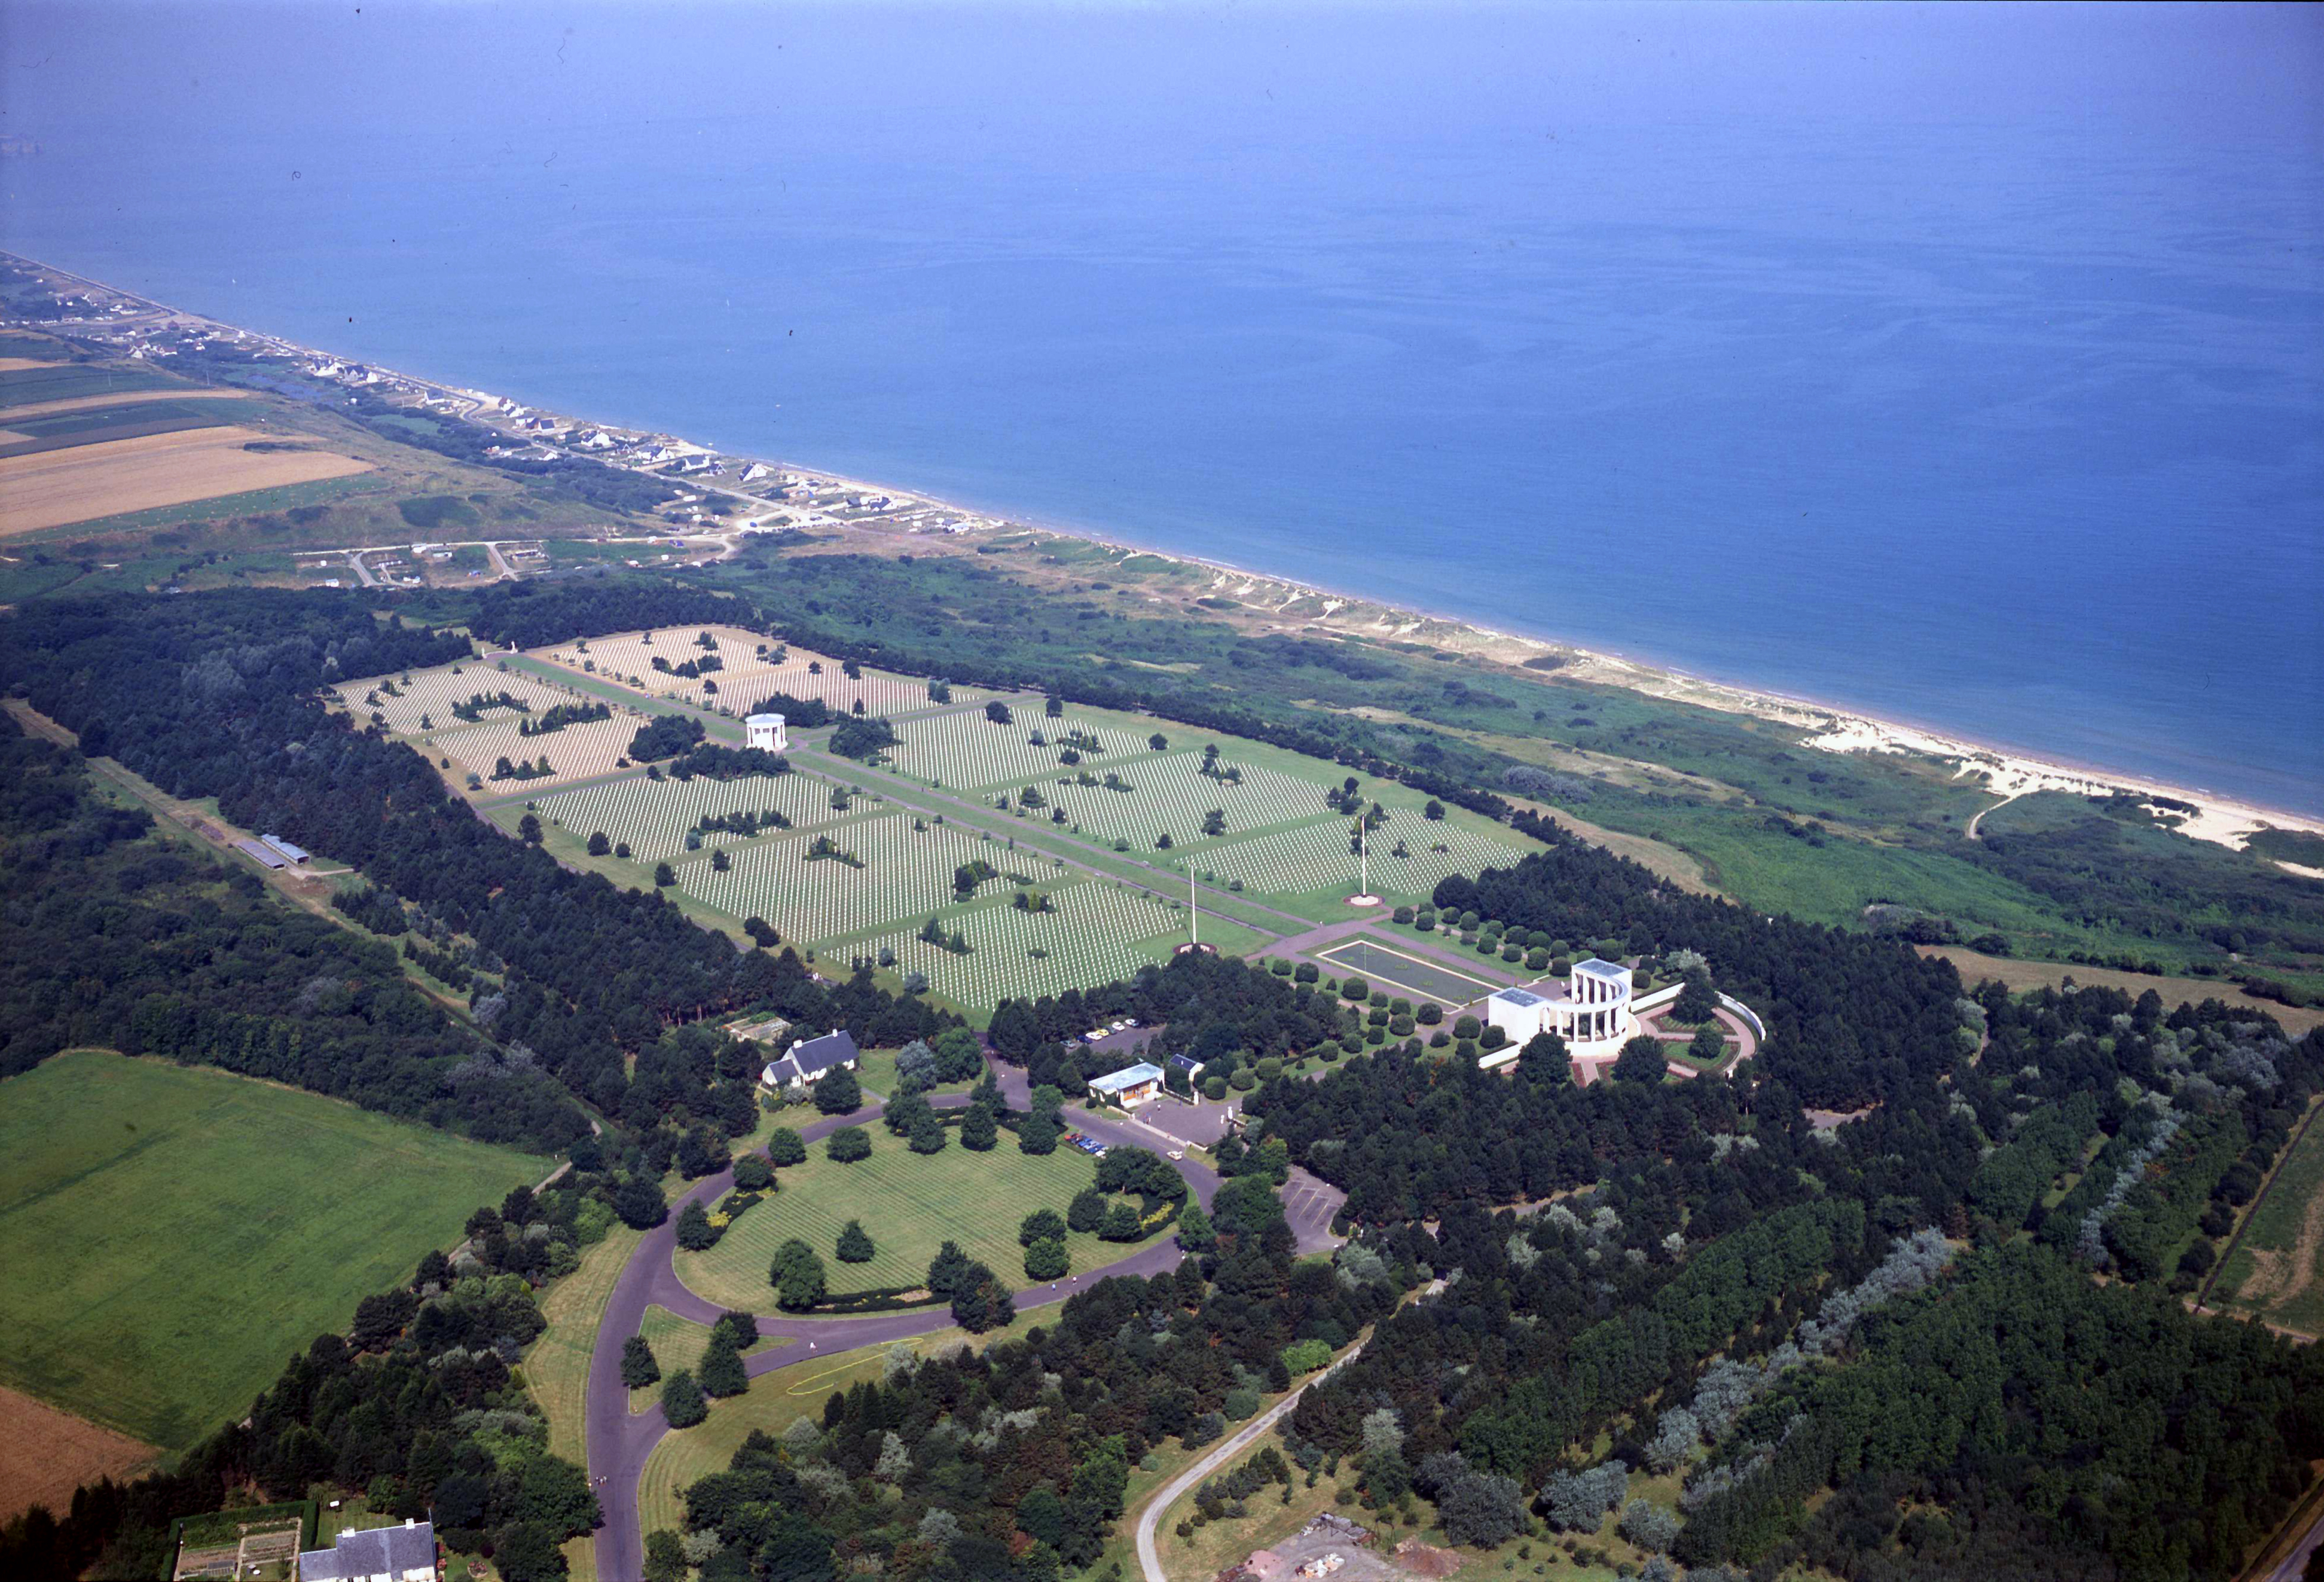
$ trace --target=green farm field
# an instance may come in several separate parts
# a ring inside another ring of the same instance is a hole
[[[167,1449],[181,1449],[246,1406],[318,1333],[344,1329],[361,1298],[407,1277],[424,1251],[455,1244],[471,1210],[547,1173],[545,1161],[372,1115],[348,1104],[211,1070],[79,1050],[0,1083],[0,1381]]]
[[[675,1268],[690,1290],[724,1307],[774,1311],[769,1269],[776,1247],[792,1237],[806,1241],[823,1259],[832,1293],[918,1286],[943,1240],[952,1239],[1013,1290],[1027,1286],[1018,1230],[1024,1216],[1044,1206],[1063,1214],[1074,1193],[1094,1182],[1094,1161],[1067,1145],[1047,1156],[1023,1155],[1005,1131],[991,1153],[978,1154],[960,1146],[955,1127],[942,1153],[920,1156],[876,1122],[866,1128],[873,1142],[871,1157],[853,1164],[832,1163],[824,1143],[810,1144],[807,1163],[778,1171],[779,1191],[743,1214],[715,1246],[703,1253],[677,1252]],[[1143,1244],[1115,1244],[1079,1232],[1066,1239],[1073,1272],[1086,1273],[1127,1255]],[[875,1258],[865,1264],[844,1264],[835,1257],[836,1238],[850,1219],[859,1219],[875,1243]]]
[[[2310,1124],[2285,1158],[2217,1285],[2225,1305],[2310,1337],[2324,1337],[2324,1124]]]
[[[102,367],[88,364],[60,364],[0,371],[0,408],[15,408],[63,400],[72,400],[145,391],[182,387],[180,382],[141,368]]]

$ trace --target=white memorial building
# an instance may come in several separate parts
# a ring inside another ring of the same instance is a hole
[[[1641,1030],[1632,1007],[1633,980],[1630,971],[1617,963],[1592,958],[1574,965],[1564,994],[1556,998],[1517,987],[1496,991],[1488,1000],[1487,1021],[1505,1033],[1512,1052],[1542,1032],[1557,1033],[1574,1056],[1591,1057],[1618,1053],[1621,1045]]]
[[[761,713],[749,715],[744,722],[746,729],[746,745],[752,749],[775,752],[787,751],[788,746],[785,726],[785,716],[779,713]]]

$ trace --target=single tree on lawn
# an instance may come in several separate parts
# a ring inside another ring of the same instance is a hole
[[[1707,971],[1698,969],[1685,974],[1681,990],[1671,1007],[1672,1020],[1690,1026],[1713,1021],[1718,1007],[1717,996]]]
[[[1022,1154],[1034,1155],[1053,1154],[1058,1144],[1060,1128],[1053,1115],[1037,1109],[1021,1122],[1018,1129],[1019,1148]]]
[[[1725,1052],[1726,1043],[1721,1028],[1715,1021],[1705,1023],[1695,1034],[1689,1045],[1689,1054],[1699,1062],[1714,1063],[1722,1058]]]
[[[1069,1258],[1064,1240],[1057,1238],[1044,1238],[1033,1242],[1025,1249],[1024,1266],[1028,1278],[1038,1281],[1053,1281],[1065,1276],[1069,1271]]]
[[[608,836],[603,832],[595,832],[589,836],[587,843],[587,853],[595,858],[607,856],[612,851],[612,844]]]
[[[778,1304],[788,1311],[807,1311],[823,1300],[826,1291],[826,1273],[821,1259],[805,1242],[793,1238],[786,1241],[776,1252],[770,1266],[770,1283],[776,1287]]]
[[[612,1204],[617,1215],[632,1228],[646,1229],[660,1224],[667,1217],[667,1207],[660,1190],[655,1182],[641,1175],[632,1175],[617,1189]]]
[[[770,1133],[768,1145],[768,1158],[776,1166],[795,1165],[805,1162],[807,1155],[805,1144],[798,1131],[789,1127],[777,1127]]]
[[[882,1122],[893,1136],[908,1136],[920,1117],[930,1112],[930,1105],[921,1093],[911,1092],[894,1099],[883,1108]]]
[[[1069,1228],[1074,1231],[1085,1233],[1098,1230],[1104,1219],[1107,1206],[1104,1195],[1093,1187],[1082,1189],[1070,1201],[1066,1218]]]
[[[926,1041],[916,1039],[902,1046],[896,1058],[898,1096],[922,1092],[936,1084],[937,1078],[937,1061],[935,1052]]]
[[[642,1335],[633,1335],[625,1339],[622,1362],[622,1375],[625,1386],[633,1389],[646,1387],[659,1381],[662,1375],[649,1343]]]
[[[661,1393],[661,1403],[666,1420],[673,1429],[683,1429],[700,1423],[707,1416],[707,1401],[700,1385],[689,1371],[682,1369],[671,1374],[664,1383]]]
[[[675,1239],[681,1248],[691,1251],[703,1251],[715,1245],[719,1238],[719,1229],[711,1224],[707,1211],[700,1200],[690,1200],[684,1205],[678,1217]]]
[[[1040,1240],[1064,1240],[1067,1228],[1065,1220],[1056,1210],[1045,1208],[1036,1210],[1026,1216],[1020,1224],[1019,1234],[1020,1246],[1028,1246]]]
[[[521,839],[527,844],[539,844],[542,839],[542,827],[537,816],[528,812],[521,819],[519,828]]]
[[[937,1080],[945,1081],[972,1081],[984,1074],[981,1045],[975,1034],[965,1028],[953,1026],[937,1035],[930,1044],[935,1056]]]
[[[1016,1314],[1009,1292],[983,1265],[971,1263],[965,1286],[951,1299],[951,1310],[955,1322],[972,1333],[982,1333],[1008,1325]]]
[[[926,1284],[931,1294],[940,1298],[950,1298],[965,1288],[976,1266],[953,1240],[945,1239],[941,1245],[928,1269]]]
[[[842,1127],[832,1133],[827,1142],[827,1156],[835,1163],[853,1163],[868,1157],[872,1151],[870,1136],[862,1127]]]
[[[1650,1035],[1641,1035],[1631,1039],[1624,1044],[1610,1072],[1613,1080],[1647,1084],[1660,1083],[1666,1074],[1667,1065],[1659,1041]]]
[[[857,1219],[850,1219],[836,1241],[836,1255],[843,1263],[860,1264],[871,1261],[875,1255],[874,1244]]]
[[[742,1358],[730,1332],[715,1332],[705,1352],[700,1367],[699,1381],[705,1393],[715,1399],[742,1394],[748,1389],[748,1378]]]
[[[674,869],[669,862],[662,861],[656,864],[653,876],[653,882],[657,888],[665,888],[673,887],[677,882]]]
[[[982,1105],[976,1105],[971,1108],[964,1118],[960,1130],[960,1140],[963,1146],[972,1151],[982,1152],[993,1150],[997,1143],[997,1124],[990,1108]]]
[[[946,1128],[932,1110],[927,1110],[913,1120],[908,1145],[913,1152],[923,1154],[932,1154],[944,1149],[948,1140]]]
[[[767,1156],[755,1153],[745,1153],[735,1159],[733,1165],[733,1184],[737,1190],[746,1191],[762,1191],[771,1189],[774,1183],[773,1169]]]
[[[1126,1201],[1116,1201],[1106,1209],[1099,1229],[1100,1237],[1108,1241],[1128,1242],[1137,1240],[1143,1230],[1137,1207]]]
[[[855,1072],[846,1067],[835,1067],[816,1081],[813,1090],[815,1104],[824,1115],[837,1115],[851,1113],[862,1105],[861,1087]]]

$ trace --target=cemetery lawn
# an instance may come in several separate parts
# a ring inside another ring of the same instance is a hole
[[[822,1140],[808,1145],[807,1162],[777,1171],[779,1190],[737,1219],[716,1246],[703,1253],[677,1252],[676,1271],[690,1290],[724,1307],[775,1311],[769,1271],[776,1247],[793,1237],[806,1242],[825,1262],[829,1291],[835,1295],[875,1289],[919,1287],[942,1241],[951,1238],[1012,1290],[1028,1287],[1018,1234],[1023,1217],[1045,1206],[1063,1215],[1075,1193],[1094,1182],[1095,1161],[1064,1143],[1049,1156],[1023,1155],[1005,1129],[990,1154],[963,1148],[954,1127],[948,1127],[946,1147],[934,1155],[917,1154],[876,1120],[865,1128],[873,1141],[870,1157],[852,1164],[833,1163]],[[1129,1255],[1146,1242],[1118,1244],[1077,1232],[1066,1239],[1072,1274],[1084,1274]],[[863,1265],[841,1263],[835,1255],[837,1237],[850,1219],[860,1220],[875,1245],[875,1257]]]

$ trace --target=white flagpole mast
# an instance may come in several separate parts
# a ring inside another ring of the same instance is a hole
[[[1199,943],[1199,908],[1197,901],[1194,869],[1190,857],[1188,862],[1190,922],[1190,943]]]

